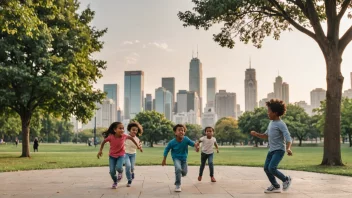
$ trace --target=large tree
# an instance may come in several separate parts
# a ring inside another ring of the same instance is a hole
[[[93,114],[95,107],[95,102],[99,102],[104,98],[104,94],[99,90],[94,90],[92,84],[102,76],[102,71],[105,67],[106,61],[97,60],[92,57],[93,53],[100,51],[104,44],[99,40],[107,30],[98,30],[90,25],[95,13],[88,7],[79,13],[79,5],[78,0],[28,0],[24,1],[12,0],[0,1],[0,108],[9,107],[20,115],[22,126],[22,157],[29,157],[29,132],[31,120],[33,113],[40,110],[56,115],[60,115],[64,118],[69,118],[72,114],[85,123]]]
[[[238,36],[241,42],[248,43],[250,40],[257,48],[261,47],[263,39],[268,36],[272,36],[276,39],[279,39],[281,32],[287,30],[294,28],[308,36],[316,42],[320,48],[325,58],[327,74],[326,76],[327,86],[326,99],[327,97],[326,121],[324,127],[324,153],[321,165],[343,165],[341,157],[340,140],[340,123],[341,101],[342,89],[344,78],[341,73],[341,69],[342,55],[346,47],[352,39],[352,25],[345,33],[340,33],[340,23],[346,12],[349,11],[348,15],[351,19],[352,0],[191,0],[195,3],[194,12],[188,11],[178,14],[180,20],[184,22],[184,26],[193,26],[207,30],[214,24],[221,23],[223,26],[219,34],[214,35],[214,40],[222,46],[233,48],[235,43],[234,38]],[[324,23],[327,23],[324,29]]]
[[[291,134],[291,136],[298,138],[299,142],[299,146],[303,145],[302,144],[302,141],[308,136],[310,132],[309,128],[310,124],[310,118],[308,114],[304,111],[304,109],[297,105],[293,105],[289,104],[288,106],[287,104],[287,109],[286,114],[282,117],[285,122]]]
[[[214,135],[217,139],[217,141],[221,143],[222,146],[224,142],[229,142],[229,143],[234,145],[241,140],[243,140],[245,136],[243,135],[238,127],[238,121],[231,117],[224,117],[217,121],[216,125],[215,126],[215,131]]]

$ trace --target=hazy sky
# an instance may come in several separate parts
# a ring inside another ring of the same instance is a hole
[[[241,110],[244,110],[244,85],[245,71],[249,66],[249,56],[252,61],[252,67],[256,69],[258,85],[258,100],[266,97],[267,93],[273,92],[273,83],[279,71],[284,81],[290,85],[290,102],[296,102],[302,100],[310,103],[310,91],[316,88],[326,88],[326,72],[324,58],[317,44],[309,37],[297,31],[283,33],[279,42],[269,37],[265,40],[261,49],[257,49],[250,44],[246,45],[237,41],[234,49],[223,48],[213,41],[212,34],[219,32],[220,26],[214,27],[208,31],[197,30],[193,27],[184,28],[177,16],[178,11],[190,10],[193,6],[191,0],[81,0],[81,6],[85,7],[89,4],[96,13],[93,25],[99,28],[108,28],[108,32],[103,39],[105,43],[104,48],[96,57],[107,61],[107,69],[103,72],[104,76],[95,86],[102,89],[104,84],[117,83],[120,87],[120,104],[123,108],[123,89],[124,71],[131,70],[143,70],[145,74],[145,93],[152,93],[154,98],[156,88],[161,87],[161,77],[176,77],[176,90],[184,89],[188,90],[189,64],[192,57],[192,50],[196,51],[197,45],[199,49],[199,58],[203,65],[203,101],[206,101],[206,77],[217,77],[217,89],[225,89],[229,92],[235,92],[237,96],[237,103],[241,105]],[[352,42],[344,52],[342,67],[342,73],[345,78],[343,90],[350,89],[350,72],[352,72]],[[352,24],[352,20],[345,19],[342,23],[341,33],[345,32],[348,27]]]

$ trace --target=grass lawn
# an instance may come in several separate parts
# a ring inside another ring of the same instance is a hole
[[[109,145],[106,145],[104,149],[103,158],[97,159],[96,155],[99,149],[94,147],[89,147],[85,145],[65,144],[40,144],[38,153],[31,153],[32,158],[19,158],[21,151],[21,143],[17,148],[13,145],[0,145],[0,172],[24,170],[51,169],[78,167],[95,167],[108,165],[108,153]],[[285,156],[279,167],[281,169],[286,169],[325,173],[352,176],[352,148],[347,147],[347,145],[342,145],[342,155],[343,163],[347,166],[341,167],[333,167],[319,166],[322,159],[323,147],[293,147],[294,155],[291,157]],[[214,155],[214,162],[215,166],[224,165],[262,167],[267,153],[268,148],[238,147],[219,147],[220,153]],[[161,165],[163,151],[164,147],[155,147],[153,148],[144,148],[144,153],[137,153],[136,165]],[[200,165],[200,153],[197,153],[190,147],[188,161],[189,165]],[[172,160],[169,152],[167,161],[168,165],[172,165]]]

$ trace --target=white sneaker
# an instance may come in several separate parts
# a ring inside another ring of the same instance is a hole
[[[267,188],[264,192],[265,193],[281,193],[281,189],[279,188],[277,188],[272,185],[271,186]]]
[[[181,192],[182,191],[180,186],[178,185],[176,185],[175,192]]]
[[[292,182],[292,180],[290,176],[287,176],[288,180],[287,178],[287,181],[283,182],[283,190],[286,191],[287,191],[290,186]]]

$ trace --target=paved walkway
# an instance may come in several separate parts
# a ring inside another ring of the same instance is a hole
[[[19,198],[79,198],[83,197],[92,198],[118,198],[122,197],[131,198],[172,198],[176,197],[185,198],[229,198],[233,197],[244,198],[250,197],[257,198],[274,198],[278,197],[307,198],[325,198],[329,197],[336,198],[352,198],[352,177],[347,177],[313,173],[294,171],[282,171],[286,174],[290,175],[293,179],[293,183],[289,191],[278,194],[264,194],[263,190],[270,185],[262,168],[237,167],[227,166],[215,166],[215,171],[216,183],[211,183],[208,176],[203,176],[203,181],[197,181],[198,167],[193,166],[189,168],[189,174],[182,178],[182,192],[178,193],[174,192],[174,170],[172,166],[163,167],[161,166],[143,166],[141,167],[136,167],[136,177],[130,188],[126,187],[127,182],[125,176],[119,185],[117,189],[111,189],[112,182],[108,172],[108,167],[63,169],[55,170],[25,171],[18,172],[0,173],[0,198],[14,197]],[[207,167],[204,175],[209,175]]]

